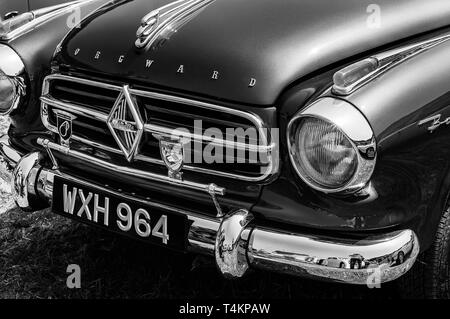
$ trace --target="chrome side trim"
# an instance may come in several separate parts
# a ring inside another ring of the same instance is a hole
[[[424,52],[449,40],[450,40],[450,34],[447,33],[428,40],[398,48],[374,55],[370,57],[378,61],[378,68],[347,87],[341,87],[334,85],[332,90],[336,95],[345,96],[349,95],[369,83],[396,66]]]
[[[356,191],[364,187],[371,177],[376,164],[376,143],[374,134],[370,125],[364,116],[353,105],[343,100],[329,97],[325,97],[317,100],[303,110],[298,113],[290,120],[287,130],[287,140],[289,155],[294,168],[299,176],[308,186],[325,193],[347,193]],[[316,183],[301,169],[296,157],[294,144],[296,139],[294,134],[300,120],[308,117],[313,118],[317,118],[336,125],[348,138],[357,153],[358,159],[358,166],[354,175],[348,183],[341,187],[333,189],[324,187]]]
[[[197,107],[215,110],[235,115],[243,118],[251,122],[256,128],[261,139],[261,145],[247,144],[238,142],[234,143],[227,140],[214,139],[185,132],[181,130],[175,131],[166,127],[149,123],[144,123],[144,131],[148,133],[161,134],[175,134],[193,140],[199,140],[221,146],[234,147],[237,149],[243,149],[253,152],[262,152],[267,153],[268,164],[264,169],[264,173],[257,177],[251,177],[198,167],[186,164],[182,169],[230,178],[253,182],[263,181],[277,172],[279,168],[278,145],[274,142],[269,143],[270,135],[261,118],[255,114],[233,109],[218,105],[165,94],[148,91],[138,90],[130,88],[129,91],[132,95],[145,97]],[[45,127],[54,133],[58,133],[57,128],[49,123],[49,113],[48,106],[59,109],[65,110],[77,115],[90,118],[102,122],[107,122],[108,114],[96,111],[70,103],[66,103],[55,99],[49,94],[50,90],[50,84],[52,80],[63,80],[106,89],[118,92],[119,95],[123,88],[119,86],[91,80],[58,74],[53,74],[48,76],[44,80],[41,101],[41,118]],[[75,140],[100,149],[117,153],[117,150],[107,146],[92,142],[74,133],[72,137]],[[164,165],[163,161],[155,158],[146,157],[141,154],[136,154],[136,160],[142,161],[160,165]]]
[[[52,142],[46,139],[38,138],[37,143],[42,146],[51,150],[59,152],[65,155],[73,157],[113,171],[116,171],[130,176],[139,177],[155,181],[179,186],[194,190],[206,192],[209,195],[212,187],[214,194],[224,196],[226,191],[225,188],[216,186],[211,186],[211,184],[203,184],[182,180],[173,179],[165,175],[161,175],[128,167],[117,165],[111,163],[86,154],[73,150],[69,148]]]
[[[0,32],[0,40],[10,41],[25,34],[29,32],[50,20],[73,10],[87,3],[96,1],[98,0],[78,0],[58,5],[48,7],[25,13],[12,18],[3,22],[4,27],[0,29],[8,30],[11,29],[10,31],[3,33]],[[13,24],[12,28],[6,25],[11,25],[13,19],[21,19],[20,24],[15,29]]]

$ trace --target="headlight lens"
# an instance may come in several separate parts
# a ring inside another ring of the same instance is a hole
[[[0,114],[3,115],[8,114],[19,106],[21,97],[25,96],[24,68],[23,62],[14,50],[7,46],[0,44]]]
[[[315,101],[295,115],[288,124],[287,131],[288,150],[290,159],[297,174],[309,186],[324,193],[343,193],[347,194],[356,192],[364,187],[369,182],[374,171],[377,157],[376,144],[374,133],[369,123],[362,113],[355,106],[344,100],[331,97],[323,97]]]
[[[17,91],[14,84],[13,85],[13,80],[11,79],[7,76],[0,70],[0,114],[8,113],[6,112],[12,107],[14,102],[16,98]]]
[[[341,130],[331,123],[315,118],[305,118],[300,122],[295,135],[295,152],[297,156],[299,167],[313,182],[327,188],[338,188],[343,186],[350,181],[356,171],[358,163],[357,153],[350,141]]]

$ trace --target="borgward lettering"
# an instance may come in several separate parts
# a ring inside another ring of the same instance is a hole
[[[450,117],[447,117],[445,120],[441,121],[442,115],[440,114],[436,114],[438,115],[435,115],[420,121],[417,125],[421,126],[427,123],[430,123],[429,127],[427,128],[429,132],[433,132],[442,125],[449,125],[450,123]]]

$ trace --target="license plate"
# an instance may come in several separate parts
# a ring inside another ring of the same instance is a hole
[[[188,218],[184,215],[164,212],[151,206],[148,206],[138,201],[126,199],[116,195],[94,187],[89,187],[69,181],[59,177],[55,177],[53,195],[52,208],[55,213],[89,224],[94,225],[135,238],[177,250],[185,250],[187,245],[188,223]]]

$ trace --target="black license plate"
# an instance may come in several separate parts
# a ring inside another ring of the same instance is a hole
[[[186,250],[188,231],[189,226],[187,216],[170,212],[168,213],[159,209],[146,205],[139,201],[122,197],[95,187],[89,187],[69,181],[59,177],[55,177],[54,183],[52,208],[55,213],[89,224],[98,226],[119,233],[177,250]]]

